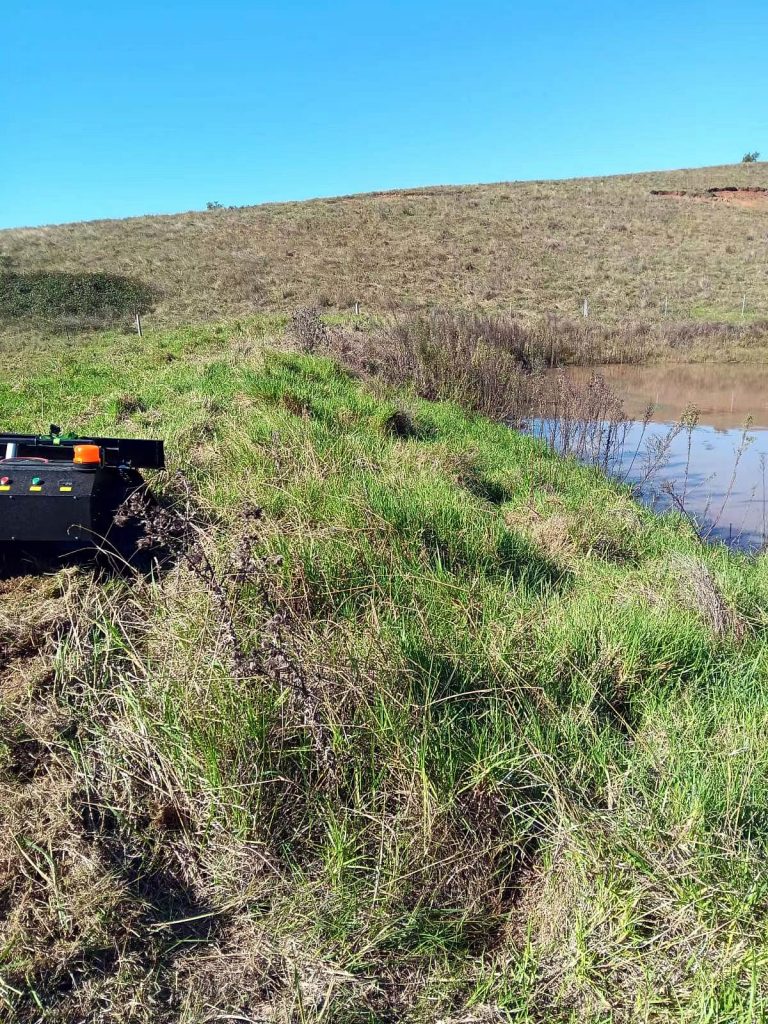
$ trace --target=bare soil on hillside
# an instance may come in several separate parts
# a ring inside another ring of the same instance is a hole
[[[693,192],[685,190],[653,190],[652,195],[703,203],[723,203],[727,205],[755,209],[768,209],[768,188],[756,187],[718,187],[710,188],[703,192]]]

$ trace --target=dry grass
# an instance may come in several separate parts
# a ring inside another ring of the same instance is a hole
[[[162,289],[155,322],[185,322],[244,315],[263,310],[287,311],[304,302],[347,311],[358,301],[369,311],[438,304],[518,312],[525,317],[579,317],[586,296],[592,317],[601,323],[739,320],[745,292],[748,317],[768,317],[768,276],[764,272],[768,209],[731,206],[714,198],[698,201],[650,194],[655,189],[702,191],[713,186],[766,186],[765,163],[604,178],[423,189],[293,203],[2,231],[0,253],[21,271],[44,269],[127,273]]]
[[[258,338],[206,328],[4,351],[9,379],[0,389],[5,424],[21,431],[56,418],[65,403],[74,429],[164,434],[171,468],[185,466],[188,477],[156,477],[167,503],[146,519],[176,556],[152,577],[108,578],[86,569],[6,582],[0,594],[0,643],[18,670],[25,659],[45,668],[0,691],[0,1018],[22,1024],[395,1024],[551,1024],[691,1024],[764,1019],[768,1008],[765,926],[768,779],[765,632],[768,615],[768,562],[702,546],[682,517],[656,517],[594,471],[554,455],[538,442],[452,405],[356,383],[328,359],[265,351]],[[311,345],[329,345],[329,333],[303,317]]]

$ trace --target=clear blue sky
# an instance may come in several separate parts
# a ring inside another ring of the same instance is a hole
[[[0,227],[205,208],[206,201],[241,204],[429,184],[576,176],[737,161],[748,148],[768,152],[768,4],[763,0],[739,2],[529,0],[525,2],[430,0],[231,2],[10,0],[0,16],[0,145]]]

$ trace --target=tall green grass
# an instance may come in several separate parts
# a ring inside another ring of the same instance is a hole
[[[269,350],[260,336],[199,328],[136,339],[107,336],[64,349],[10,353],[0,393],[3,427],[32,431],[54,420],[69,428],[167,437],[171,472],[154,485],[169,500],[178,500],[177,468],[189,478],[199,549],[148,580],[96,580],[84,570],[68,580],[67,626],[54,634],[55,679],[45,691],[5,705],[45,747],[58,824],[43,852],[8,856],[2,884],[31,911],[2,932],[0,993],[18,1019],[365,1021],[759,1021],[766,1015],[766,778],[768,573],[765,562],[702,546],[682,518],[654,516],[595,471],[558,458],[535,441],[448,404],[364,388],[328,360]],[[76,903],[84,857],[102,888],[101,909]],[[64,729],[34,723],[41,704]],[[409,418],[408,437],[392,427],[395,411]],[[9,774],[11,807],[22,799]]]

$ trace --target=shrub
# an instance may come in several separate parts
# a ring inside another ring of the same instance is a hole
[[[329,333],[316,308],[312,307],[302,307],[294,311],[291,321],[291,329],[293,336],[301,351],[308,353],[313,353],[319,349],[323,350],[328,349]]]
[[[386,330],[380,354],[383,373],[392,383],[412,385],[420,396],[431,398],[451,398],[474,410],[499,419],[515,418],[519,408],[519,391],[522,385],[522,372],[525,368],[524,331],[515,324],[496,318],[457,312],[436,310],[429,314],[398,318]]]
[[[102,327],[119,322],[123,318],[146,312],[152,308],[155,297],[154,290],[141,281],[122,275],[103,273],[72,273],[60,271],[38,271],[27,273],[6,269],[0,271],[0,323],[24,320],[43,321],[54,327]]]
[[[744,154],[742,158],[742,163],[753,163],[758,161],[760,154],[758,151],[752,151]]]

